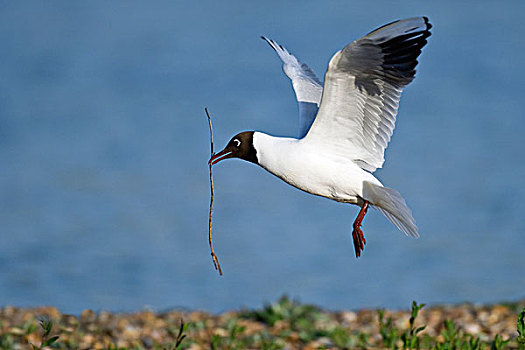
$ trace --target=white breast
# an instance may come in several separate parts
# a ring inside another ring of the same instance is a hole
[[[365,171],[345,157],[340,157],[323,150],[322,145],[313,145],[297,139],[276,137],[255,131],[253,139],[253,145],[257,152],[257,158],[260,165],[268,171],[293,186],[309,193],[329,198],[341,202],[346,202],[354,204],[358,203],[358,198],[363,198],[363,182],[367,181],[375,184],[382,185],[373,175]]]

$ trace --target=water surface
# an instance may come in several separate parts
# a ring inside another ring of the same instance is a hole
[[[75,314],[86,308],[115,310],[164,309],[177,306],[218,312],[232,308],[260,306],[284,293],[328,308],[407,307],[412,299],[427,303],[471,301],[492,302],[522,298],[525,290],[524,149],[525,118],[522,105],[525,55],[522,1],[404,2],[379,1],[362,3],[339,0],[326,2],[303,1],[300,6],[269,1],[254,4],[242,1],[160,2],[15,2],[0,4],[0,161],[3,169],[0,173],[0,304],[28,306],[47,304]],[[221,148],[237,131],[258,129],[276,135],[295,135],[297,124],[295,98],[276,55],[258,36],[265,35],[281,42],[322,76],[332,54],[352,40],[385,23],[414,15],[427,15],[434,25],[433,34],[421,57],[417,77],[403,95],[396,131],[386,153],[386,164],[376,174],[384,183],[401,191],[412,209],[423,236],[418,241],[407,238],[377,212],[371,211],[363,223],[368,244],[361,259],[355,260],[350,233],[358,208],[307,195],[279,181],[256,166],[239,161],[223,162],[214,169],[216,188],[214,226],[215,247],[225,273],[222,279],[213,271],[207,240],[209,138],[203,107],[208,106],[214,119],[216,147]]]

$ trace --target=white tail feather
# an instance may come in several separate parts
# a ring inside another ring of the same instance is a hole
[[[363,191],[364,199],[368,201],[388,219],[401,231],[408,236],[418,238],[419,236],[418,229],[410,209],[408,207],[404,199],[399,192],[391,188],[379,186],[368,182],[364,182]]]

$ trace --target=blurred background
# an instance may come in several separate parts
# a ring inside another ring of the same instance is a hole
[[[33,306],[45,304],[59,307],[64,312],[77,313],[86,308],[125,311],[179,307],[217,312],[244,307],[257,307],[284,294],[334,310],[370,307],[406,308],[413,299],[424,303],[494,302],[525,297],[525,203],[525,166],[523,90],[525,53],[524,1],[347,1],[258,2],[210,1],[102,1],[4,2],[0,3],[0,298],[2,305]],[[322,78],[331,55],[349,42],[392,20],[426,14],[435,27],[420,59],[417,77],[402,96],[396,131],[386,153],[385,167],[376,173],[383,183],[400,191],[412,209],[422,236],[419,240],[407,238],[377,212],[371,211],[363,223],[368,244],[361,259],[355,260],[350,233],[358,208],[302,193],[255,166],[238,160],[226,161],[215,167],[214,245],[225,274],[220,278],[212,266],[207,239],[209,192],[208,172],[209,136],[204,107],[208,106],[213,119],[217,151],[239,130],[261,130],[275,135],[294,136],[297,128],[297,105],[289,82],[281,71],[280,60],[259,35],[277,40],[306,63]]]

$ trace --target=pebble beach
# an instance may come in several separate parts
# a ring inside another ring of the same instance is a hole
[[[525,306],[525,301],[487,305],[423,306],[411,326],[411,310],[387,310],[327,311],[311,305],[302,304],[283,296],[279,301],[264,306],[259,309],[232,311],[219,314],[212,314],[202,311],[182,311],[174,310],[159,312],[147,310],[130,313],[95,312],[91,310],[85,310],[79,315],[63,314],[55,307],[20,308],[7,306],[0,309],[0,349],[52,348],[75,349],[208,349],[212,348],[239,349],[293,349],[386,348],[403,347],[403,333],[410,334],[410,328],[426,327],[417,331],[421,348],[432,347],[450,340],[451,336],[470,341],[477,338],[481,347],[493,348],[495,340],[500,342],[500,348],[518,348],[517,318]],[[50,321],[52,327],[47,335],[41,324],[42,320]],[[56,337],[48,347],[39,347],[47,340]],[[454,335],[451,326],[446,320],[452,320]]]

